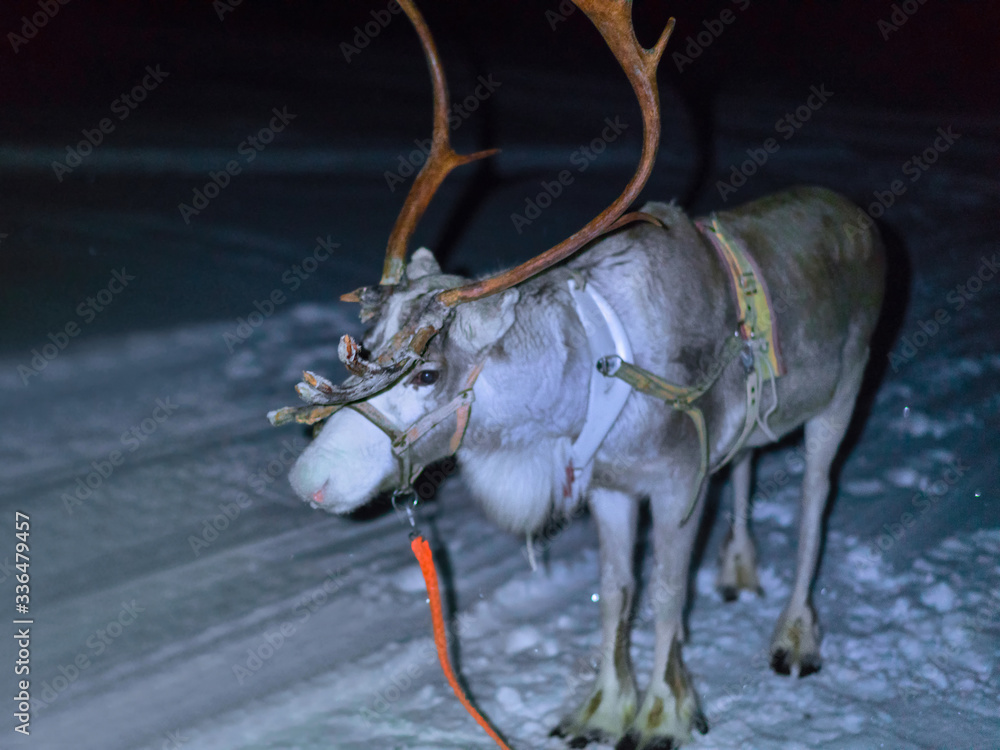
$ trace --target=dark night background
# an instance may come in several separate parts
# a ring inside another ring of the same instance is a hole
[[[1000,7],[986,0],[905,2],[900,5],[920,12],[885,40],[877,22],[890,19],[897,3],[850,1],[798,2],[753,0],[743,12],[732,2],[664,2],[645,0],[636,3],[635,22],[642,42],[651,43],[670,14],[679,22],[668,56],[683,49],[686,37],[702,30],[702,21],[716,19],[726,7],[740,16],[690,69],[679,75],[668,60],[661,69],[666,83],[708,100],[723,86],[738,84],[741,79],[765,77],[788,83],[812,81],[818,74],[838,90],[890,107],[993,111],[998,104],[1000,68],[996,43]],[[150,5],[124,2],[70,3],[15,55],[5,43],[1,78],[6,106],[47,104],[86,108],[117,87],[131,85],[129,61],[156,53],[182,78],[193,82],[210,70],[225,74],[234,87],[232,106],[239,107],[239,88],[275,83],[294,87],[296,72],[321,66],[343,67],[338,43],[352,39],[354,25],[362,26],[387,3],[242,2],[219,17],[217,8],[208,1]],[[600,39],[581,13],[571,13],[552,30],[547,12],[564,14],[558,2],[484,1],[424,3],[423,9],[445,57],[463,56],[489,70],[494,63],[518,61],[544,75],[546,71],[565,70],[602,76],[616,74],[606,60]],[[379,36],[378,53],[407,63],[419,49],[408,25],[391,23]],[[22,15],[38,11],[37,1],[4,4],[3,33],[20,33]],[[4,128],[29,138],[44,133],[44,123],[25,121],[13,109]],[[233,63],[226,53],[249,45],[259,51],[258,67],[251,69]],[[300,93],[328,100],[339,95],[332,91]]]
[[[51,255],[27,217],[47,201],[65,201],[80,210],[110,206],[161,215],[169,212],[191,178],[209,172],[192,156],[176,158],[177,149],[228,151],[267,120],[262,115],[279,101],[299,116],[294,128],[277,142],[286,154],[320,148],[350,149],[376,145],[403,150],[430,133],[429,87],[416,37],[400,14],[348,65],[340,48],[387,3],[240,3],[223,14],[207,1],[182,3],[69,2],[14,54],[8,34],[22,34],[23,16],[39,12],[38,3],[6,3],[0,15],[0,80],[6,207],[0,207],[4,233],[1,313],[8,324],[8,345],[36,338],[65,317],[65,310],[42,304],[39,288],[52,283],[80,293],[91,286],[87,260],[71,251]],[[696,210],[716,207],[712,179],[727,172],[714,155],[719,92],[758,90],[800,99],[812,84],[835,90],[838,104],[862,101],[886,127],[908,111],[993,114],[1000,103],[1000,65],[996,45],[1000,5],[988,1],[902,3],[916,14],[885,40],[877,22],[890,20],[896,6],[885,2],[750,2],[670,2],[638,1],[634,17],[641,41],[652,44],[669,15],[677,16],[678,26],[660,69],[665,113],[663,148],[689,160],[678,197]],[[538,145],[588,138],[607,113],[632,107],[628,86],[595,30],[580,12],[562,18],[568,2],[423,2],[449,72],[454,101],[473,89],[477,76],[505,69],[503,95],[476,112],[455,139],[464,146],[507,146],[509,158],[518,159],[517,142]],[[109,113],[110,102],[141,80],[146,66],[159,64],[170,79],[106,140],[105,150],[166,149],[174,158],[124,171],[158,174],[165,180],[113,180],[90,173],[100,151],[75,175],[40,187],[29,180]],[[469,188],[436,201],[431,211],[453,212],[436,236],[427,237],[447,259],[463,230],[455,216],[488,193],[497,178],[491,165],[480,166]],[[580,97],[594,103],[588,115],[570,120],[546,105],[545,84],[566,77]],[[681,72],[672,58],[728,8],[737,18]],[[204,295],[172,310],[183,318],[218,317],[229,312],[218,296]],[[233,221],[262,219],[251,199],[212,210]],[[344,169],[298,169],[317,187],[345,176]],[[129,326],[120,307],[101,319],[109,331]],[[250,173],[232,193],[241,195],[260,175]],[[386,232],[401,195],[386,203]],[[282,196],[257,194],[265,206]],[[139,244],[130,251],[135,259],[147,251]],[[171,302],[164,296],[155,314]],[[328,294],[317,285],[309,294]]]

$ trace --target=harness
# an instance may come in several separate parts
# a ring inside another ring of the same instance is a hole
[[[604,378],[591,378],[585,423],[571,447],[562,498],[576,501],[586,482],[574,481],[590,472],[594,456],[621,412],[632,389],[645,393],[690,416],[699,438],[699,467],[695,489],[684,514],[684,522],[691,516],[706,477],[726,465],[742,449],[756,426],[772,440],[777,439],[766,423],[777,407],[776,378],[785,373],[773,324],[774,316],[766,284],[755,262],[741,244],[726,235],[714,214],[708,222],[699,220],[694,223],[716,251],[728,272],[740,315],[734,334],[726,339],[721,354],[701,381],[691,386],[677,385],[628,361],[634,356],[625,328],[614,309],[596,289],[570,278],[568,284],[579,318],[586,332],[591,358]],[[405,428],[366,401],[337,405],[319,405],[283,408],[267,414],[273,426],[294,422],[312,425],[347,407],[364,416],[390,438],[393,456],[399,463],[401,484],[394,497],[408,493],[424,466],[413,462],[411,446],[456,412],[457,422],[449,444],[449,453],[457,452],[465,434],[474,397],[473,387],[485,363],[480,362],[469,375],[462,390],[450,401],[423,416]],[[708,434],[704,416],[697,403],[735,359],[739,358],[745,373],[747,406],[743,429],[723,458],[710,468]],[[773,395],[769,409],[761,414],[761,392],[768,382]],[[306,383],[316,388],[318,381],[315,375],[306,372]]]
[[[590,377],[587,411],[584,424],[570,449],[569,463],[566,468],[566,484],[563,489],[563,499],[576,503],[585,482],[574,481],[590,473],[594,456],[620,414],[631,392],[630,385],[617,379]],[[591,285],[586,285],[571,278],[567,284],[587,338],[591,362],[597,362],[601,356],[610,351],[623,360],[632,359],[632,348],[623,324],[607,300]]]
[[[422,464],[413,464],[411,449],[414,444],[453,414],[457,412],[457,425],[449,443],[449,453],[454,453],[460,445],[467,427],[474,396],[473,387],[483,367],[482,361],[475,366],[465,382],[463,389],[451,400],[419,418],[406,428],[400,428],[394,420],[376,407],[365,401],[339,405],[323,405],[300,407],[288,407],[268,413],[268,419],[276,426],[292,422],[314,424],[326,419],[343,408],[350,408],[367,419],[389,437],[393,455],[399,464],[401,484],[394,497],[409,493],[415,480],[424,469]],[[306,374],[306,382],[315,387],[315,382],[309,382],[311,374]]]
[[[743,246],[724,234],[717,217],[713,215],[709,222],[695,221],[696,226],[717,252],[729,274],[740,317],[734,334],[726,340],[721,355],[701,381],[691,386],[675,385],[652,373],[628,362],[619,355],[601,357],[597,362],[597,370],[606,376],[618,378],[637,390],[665,402],[669,406],[684,412],[691,418],[699,438],[699,467],[694,491],[686,509],[682,522],[689,518],[697,502],[703,484],[708,475],[725,466],[744,446],[755,427],[759,427],[772,441],[777,439],[766,422],[777,407],[776,377],[785,373],[773,324],[774,317],[766,284],[756,264]],[[710,471],[708,435],[703,413],[695,402],[714,385],[722,373],[738,355],[743,366],[746,382],[747,406],[743,429],[727,453]],[[770,382],[773,403],[762,416],[760,396],[765,382]]]

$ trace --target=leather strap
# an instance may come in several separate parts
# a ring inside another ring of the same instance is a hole
[[[618,356],[602,358],[598,364],[598,370],[608,377],[616,377],[638,390],[661,400],[671,407],[685,412],[693,421],[699,440],[699,467],[693,492],[681,523],[687,521],[694,509],[704,483],[710,472],[708,437],[703,412],[694,404],[716,381],[723,371],[739,353],[745,370],[747,407],[743,428],[726,454],[711,472],[723,467],[741,451],[756,426],[772,440],[777,440],[767,424],[767,418],[777,406],[776,378],[785,372],[773,324],[774,316],[766,285],[755,262],[741,245],[725,236],[717,217],[713,215],[710,222],[696,221],[696,226],[709,240],[727,269],[740,316],[735,334],[727,340],[723,353],[703,380],[692,386],[679,386],[632,364]],[[768,412],[761,417],[761,390],[769,380],[774,401]]]
[[[631,359],[633,355],[631,344],[620,318],[608,302],[591,284],[586,286],[570,278],[568,285],[575,304],[577,314],[586,332],[591,361],[596,365],[604,357],[617,356],[623,359]],[[574,472],[580,471],[593,461],[594,456],[620,414],[631,392],[630,387],[626,383],[593,376],[590,379],[587,412],[584,425],[571,447],[571,461]]]
[[[400,463],[401,479],[404,489],[409,487],[423,469],[423,465],[412,466],[411,446],[452,414],[457,412],[457,425],[449,443],[450,454],[456,452],[460,446],[469,421],[471,406],[474,401],[473,387],[485,363],[480,362],[471,371],[461,391],[452,400],[421,417],[405,429],[399,428],[393,420],[367,401],[340,405],[288,407],[269,413],[267,418],[276,426],[292,422],[311,424],[321,421],[343,408],[350,408],[365,417],[390,438],[393,454]]]
[[[617,378],[639,391],[664,401],[667,405],[686,413],[694,424],[699,440],[699,467],[693,491],[682,519],[682,523],[687,521],[694,509],[703,484],[709,474],[709,452],[707,428],[702,411],[695,403],[715,382],[725,369],[746,346],[737,333],[727,340],[720,358],[702,381],[694,386],[678,386],[644,369],[624,361],[618,357],[606,357],[599,361],[598,369],[604,376]],[[712,468],[713,472],[725,464],[729,458]]]
[[[709,220],[696,220],[695,224],[716,251],[729,273],[731,287],[738,306],[740,333],[745,340],[758,339],[757,348],[770,359],[770,370],[779,376],[785,373],[774,323],[773,307],[766,283],[756,263],[740,242],[725,233],[717,216],[713,214]]]

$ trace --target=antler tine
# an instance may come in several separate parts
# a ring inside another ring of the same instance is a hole
[[[640,163],[634,176],[620,196],[606,209],[583,228],[559,244],[515,268],[490,278],[445,291],[438,295],[438,300],[448,307],[496,294],[524,281],[568,257],[613,226],[641,191],[649,177],[658,149],[660,133],[660,114],[656,70],[674,28],[675,19],[671,18],[655,46],[650,49],[643,48],[636,39],[631,18],[632,0],[572,0],[598,29],[628,77],[641,106],[644,125],[644,140]]]
[[[448,120],[449,95],[443,68],[430,30],[412,0],[398,0],[419,35],[431,74],[434,98],[434,123],[431,149],[427,161],[415,180],[389,238],[381,285],[397,285],[404,275],[407,246],[416,226],[438,188],[450,171],[456,167],[497,153],[498,149],[485,150],[469,155],[461,155],[455,152],[450,144]]]

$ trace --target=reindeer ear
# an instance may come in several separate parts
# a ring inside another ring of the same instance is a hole
[[[408,265],[407,264],[406,277],[410,280],[415,280],[425,276],[441,274],[441,269],[438,263],[429,249],[422,247],[414,252]]]
[[[454,336],[459,345],[471,352],[476,353],[493,344],[505,334],[514,322],[516,304],[519,299],[519,291],[514,287],[503,294],[457,305],[453,327]]]

